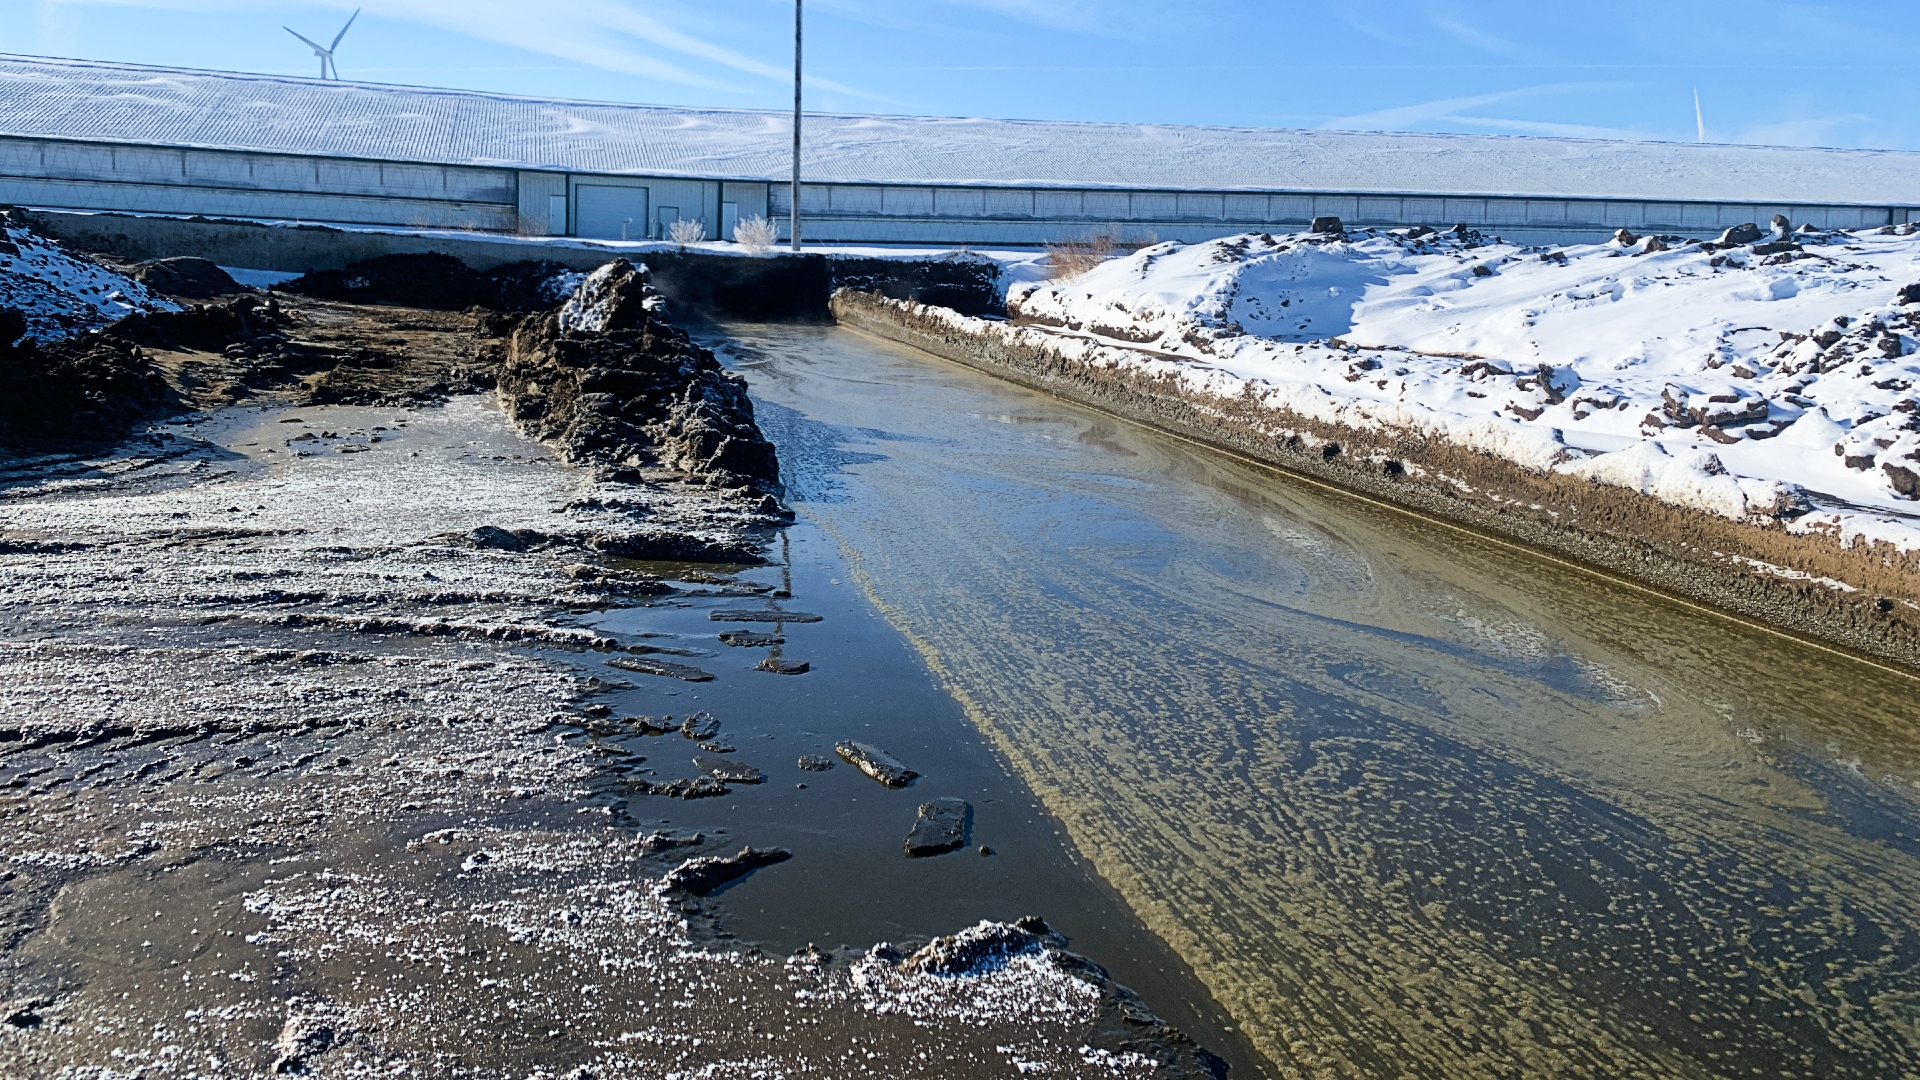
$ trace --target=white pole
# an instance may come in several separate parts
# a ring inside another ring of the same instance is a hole
[[[801,184],[800,180],[802,123],[802,0],[795,0],[795,58],[792,163],[790,198],[790,249],[798,253],[801,248]]]
[[[1703,144],[1706,140],[1703,115],[1697,87],[1693,90],[1696,113],[1697,140]]]

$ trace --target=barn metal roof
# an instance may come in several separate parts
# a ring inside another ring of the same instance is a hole
[[[802,172],[814,182],[1234,191],[1487,195],[1806,204],[1920,205],[1920,153],[1522,137],[829,114],[808,114]],[[788,171],[789,117],[782,112],[567,101],[463,91],[0,55],[0,135],[430,163],[613,174],[780,180]]]

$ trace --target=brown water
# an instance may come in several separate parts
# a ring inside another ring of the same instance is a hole
[[[1527,558],[1509,549],[1322,490],[845,330],[735,325],[724,349],[753,385],[763,425],[779,445],[795,506],[840,547],[852,581],[915,646],[968,716],[1065,828],[1075,847],[1183,960],[1283,1075],[1342,1077],[1673,1076],[1920,1077],[1920,804],[1915,681]]]

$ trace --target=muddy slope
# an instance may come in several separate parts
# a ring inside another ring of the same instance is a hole
[[[1277,413],[1253,404],[1204,399],[1143,375],[1086,367],[1045,349],[1029,349],[958,330],[918,304],[842,291],[834,297],[834,316],[847,324],[1051,393],[1489,534],[1501,536],[1667,593],[1906,667],[1920,667],[1920,569],[1915,557],[1864,545],[1845,548],[1822,537],[1797,535],[1663,504],[1633,492],[1558,475],[1535,474],[1488,455],[1421,438],[1384,435]],[[1785,573],[1756,570],[1753,561],[1779,568]],[[1829,587],[1821,579],[1843,582],[1850,588]]]
[[[105,444],[143,420],[277,394],[319,404],[423,403],[497,387],[504,406],[529,435],[555,445],[572,463],[620,468],[631,482],[645,469],[723,488],[778,494],[780,470],[772,448],[756,427],[745,386],[672,324],[644,269],[619,259],[584,279],[548,262],[515,263],[478,274],[450,255],[390,255],[295,279],[265,299],[249,294],[126,317],[95,332],[36,346],[16,311],[0,310],[0,445],[43,450]],[[149,276],[199,294],[213,288],[206,279],[168,267]]]

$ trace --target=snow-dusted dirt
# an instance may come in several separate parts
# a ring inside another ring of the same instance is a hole
[[[1013,321],[1055,336],[1063,353],[1172,378],[1183,388],[1365,430],[1401,429],[1490,453],[1528,469],[1584,477],[1734,520],[1784,520],[1791,531],[1888,541],[1904,552],[1920,547],[1920,415],[1917,408],[1920,237],[1907,225],[1896,231],[1767,233],[1747,243],[1690,243],[1673,236],[1560,248],[1523,247],[1473,235],[1418,231],[1240,236],[1196,245],[1160,244],[1108,262],[1071,279],[1015,285],[1008,295]]]
[[[75,257],[56,243],[12,222],[0,227],[0,308],[15,308],[25,316],[28,337],[42,344],[101,326],[138,311],[179,311],[178,305],[148,292],[140,282],[90,260]]]
[[[488,398],[463,396],[432,407],[296,406],[230,408],[140,435],[111,454],[12,460],[0,474],[0,948],[0,1075],[27,1077],[381,1076],[558,1077],[826,1076],[1179,1075],[1126,1046],[1136,999],[1066,952],[1045,929],[982,925],[913,955],[769,957],[727,942],[701,901],[664,890],[661,878],[687,857],[728,854],[741,841],[641,828],[624,810],[652,775],[595,698],[615,685],[586,675],[611,653],[689,655],[584,624],[598,613],[691,595],[755,598],[771,588],[710,571],[681,573],[598,557],[593,539],[664,528],[738,544],[761,519],[741,499],[694,485],[606,484],[517,433]]]

